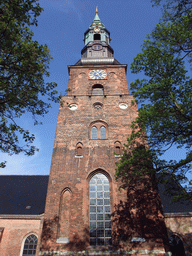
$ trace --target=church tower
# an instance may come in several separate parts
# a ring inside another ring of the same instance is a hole
[[[48,187],[43,228],[39,255],[78,255],[84,255],[83,252],[92,255],[113,255],[119,255],[119,250],[126,250],[128,254],[145,251],[152,250],[151,255],[165,255],[163,238],[158,235],[152,238],[142,234],[126,235],[133,228],[131,223],[126,221],[126,216],[119,216],[119,223],[123,221],[123,229],[119,224],[115,228],[118,212],[118,205],[126,205],[127,191],[119,191],[119,186],[114,176],[117,162],[122,153],[122,148],[131,132],[131,123],[137,116],[137,106],[132,104],[133,96],[129,94],[126,76],[127,65],[119,63],[114,57],[114,52],[110,44],[110,33],[100,19],[96,8],[95,18],[84,35],[84,47],[81,52],[81,59],[74,65],[68,66],[69,78],[67,96],[62,96],[59,111]],[[159,225],[164,226],[161,212],[157,202],[152,208],[151,215],[155,212],[158,217]],[[129,218],[129,213],[127,209],[124,214]],[[149,221],[146,225],[150,225]],[[162,231],[162,227],[158,230]]]

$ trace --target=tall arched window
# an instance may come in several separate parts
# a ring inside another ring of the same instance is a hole
[[[60,243],[68,243],[69,241],[69,230],[70,224],[71,210],[71,203],[72,193],[70,189],[69,188],[65,188],[62,192],[61,197],[60,195],[59,218],[58,233],[58,237],[57,242]]]
[[[32,234],[28,236],[25,241],[24,245],[23,252],[22,256],[26,256],[30,255],[31,256],[35,256],[37,243],[37,237],[33,234]]]
[[[97,129],[94,125],[92,128],[92,132],[91,137],[93,139],[97,139]]]
[[[185,256],[185,254],[186,256],[185,251],[182,240],[177,236],[177,235],[173,234],[169,237],[169,242],[171,246],[170,248],[173,256],[181,256],[179,255]]]
[[[106,139],[106,129],[103,125],[100,129],[100,139]]]
[[[90,183],[90,245],[110,245],[111,243],[111,217],[110,202],[109,181],[107,177],[103,174],[101,173],[97,173],[91,178]]]

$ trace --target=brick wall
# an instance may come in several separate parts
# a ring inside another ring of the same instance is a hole
[[[17,216],[10,217],[12,216],[8,217],[0,217],[0,227],[4,227],[2,238],[0,244],[0,255],[3,256],[17,256],[22,255],[22,251],[24,242],[27,236],[31,234],[35,234],[39,239],[41,232],[41,228],[42,216],[40,216],[35,219],[35,218],[31,216],[26,219],[26,216],[22,216],[16,217]]]
[[[165,221],[169,236],[173,234],[177,235],[182,241],[183,243],[186,254],[188,256],[192,255],[192,218],[191,214],[170,214],[166,214],[165,217]]]
[[[64,251],[81,251],[89,248],[89,182],[91,178],[95,173],[100,172],[107,176],[109,180],[111,207],[111,212],[114,213],[118,204],[127,202],[127,192],[123,191],[119,192],[119,185],[114,178],[117,158],[114,154],[115,148],[115,142],[120,142],[122,147],[126,142],[131,130],[130,125],[137,115],[137,106],[131,102],[135,99],[128,92],[128,87],[126,77],[126,65],[119,65],[117,66],[83,66],[69,66],[69,80],[67,96],[61,98],[63,105],[60,106],[55,137],[47,197],[45,211],[45,219],[41,244],[41,252],[53,250]],[[94,125],[99,127],[102,123],[106,128],[107,139],[99,139],[95,140],[91,139],[91,127]],[[153,239],[145,243],[136,244],[132,247],[150,249],[157,249],[162,248],[162,239],[158,242]],[[102,69],[106,71],[107,75],[106,79],[100,80],[95,80],[89,79],[88,73],[94,69]],[[104,90],[104,95],[91,95],[92,85],[99,84],[103,86]],[[76,156],[76,147],[79,142],[82,146],[82,156]],[[61,231],[65,241],[69,240],[69,243],[63,244],[59,242]],[[95,103],[99,103],[102,108],[95,108]],[[124,104],[128,108],[120,108],[120,104]],[[160,210],[158,208],[157,215],[161,218]],[[63,220],[63,216],[62,212],[65,212],[65,220]],[[71,105],[76,106],[76,110],[70,107]],[[67,197],[63,194],[67,191]],[[122,246],[126,247],[125,242]]]

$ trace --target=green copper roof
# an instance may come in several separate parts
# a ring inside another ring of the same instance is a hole
[[[89,28],[84,34],[84,39],[85,45],[90,44],[88,43],[100,40],[102,42],[104,42],[109,45],[110,41],[110,32],[106,29],[104,24],[101,21],[98,15],[98,9],[96,6],[95,16],[93,21],[89,27]],[[97,34],[97,36],[94,35]]]
[[[93,22],[101,22],[99,17],[97,13],[96,14]]]
[[[91,25],[90,26],[91,28],[95,28],[94,27],[99,25],[99,27],[104,28],[105,28],[104,24],[102,23],[98,15],[98,9],[96,6],[96,11],[95,12],[96,14],[94,19]]]

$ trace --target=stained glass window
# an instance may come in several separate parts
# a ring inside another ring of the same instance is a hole
[[[37,238],[36,236],[32,234],[33,235],[28,236],[25,241],[24,246],[23,252],[22,256],[29,256],[27,255],[35,256],[37,243]]]
[[[90,181],[90,245],[110,245],[111,243],[111,219],[110,200],[109,185],[109,181],[107,177],[103,174],[102,173],[98,173],[92,177]]]

